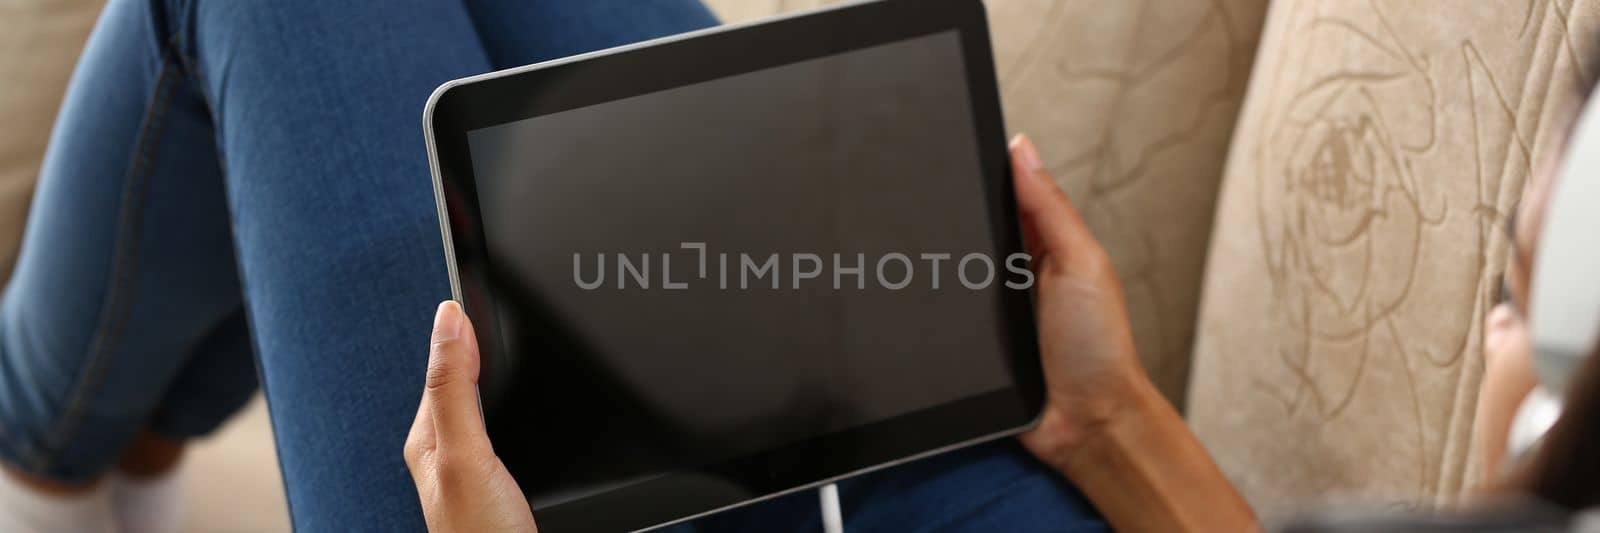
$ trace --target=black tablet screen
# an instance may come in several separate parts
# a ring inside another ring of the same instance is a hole
[[[997,291],[1003,282],[1025,282],[1018,262],[996,257],[958,33],[950,31],[479,129],[467,134],[504,354],[485,363],[482,394],[492,439],[537,507],[664,473],[745,455],[1010,387],[1009,343]]]

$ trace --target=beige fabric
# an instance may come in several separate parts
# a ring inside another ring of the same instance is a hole
[[[1083,210],[1091,226],[1108,248],[1126,287],[1139,349],[1151,374],[1167,395],[1181,405],[1188,376],[1195,312],[1217,186],[1265,8],[1265,0],[1194,2],[1067,0],[989,0],[988,5],[1008,128],[1034,136],[1050,166]],[[735,20],[828,3],[816,0],[710,0],[709,4],[728,19]]]
[[[0,286],[8,278],[15,259],[39,167],[55,115],[72,69],[102,4],[102,0],[0,0],[0,119],[4,125],[0,127]]]
[[[1535,161],[1546,156],[1562,133],[1554,126],[1576,98],[1576,58],[1594,55],[1600,3],[1593,0],[1475,2],[1333,0],[1277,2],[1271,9],[1219,202],[1199,323],[1189,414],[1197,433],[1259,511],[1269,514],[1333,496],[1380,497],[1426,505],[1451,499],[1470,483],[1468,438],[1480,373],[1480,325],[1505,262],[1504,221]]]

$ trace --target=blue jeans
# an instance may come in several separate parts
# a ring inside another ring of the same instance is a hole
[[[120,0],[108,5],[84,52],[55,127],[15,275],[0,300],[0,459],[24,471],[64,481],[88,481],[108,471],[140,428],[179,439],[209,433],[250,396],[259,376],[271,412],[291,513],[296,527],[306,531],[419,530],[422,526],[418,500],[401,457],[402,444],[421,392],[431,311],[449,294],[419,118],[430,90],[449,79],[708,26],[716,19],[694,0],[393,0],[371,1]],[[1009,442],[935,458],[850,482],[841,488],[852,530],[939,528],[1034,530],[1100,526],[1077,493]],[[815,524],[815,496],[797,495],[690,524],[705,531]]]

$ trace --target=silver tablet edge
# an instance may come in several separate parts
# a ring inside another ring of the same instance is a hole
[[[816,488],[857,476],[897,466],[944,453],[1022,434],[1036,427],[1042,417],[1036,417],[1029,423],[1021,427],[977,437],[930,450],[906,457],[878,464],[786,490],[733,504],[635,531],[649,531],[682,523],[725,511]]]

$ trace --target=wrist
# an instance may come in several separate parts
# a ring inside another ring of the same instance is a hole
[[[1140,426],[1146,426],[1164,418],[1163,407],[1168,414],[1173,412],[1166,400],[1142,372],[1126,372],[1118,376],[1110,376],[1097,380],[1098,385],[1092,393],[1062,397],[1053,393],[1035,429],[1024,436],[1024,444],[1042,461],[1070,477],[1070,466],[1082,462],[1087,450],[1113,445],[1123,441]]]
[[[1248,503],[1244,502],[1187,427],[1183,419],[1151,383],[1146,382],[1129,390],[1110,417],[1078,428],[1080,433],[1069,438],[1057,435],[1052,452],[1042,459],[1078,487],[1116,530],[1153,531],[1251,531],[1259,529]]]
[[[1146,381],[1131,386],[1117,404],[1117,408],[1105,419],[1083,428],[1080,435],[1064,442],[1056,469],[1071,478],[1088,468],[1101,468],[1109,458],[1143,453],[1137,448],[1159,445],[1171,431],[1187,431],[1184,422],[1171,405],[1151,383]]]

